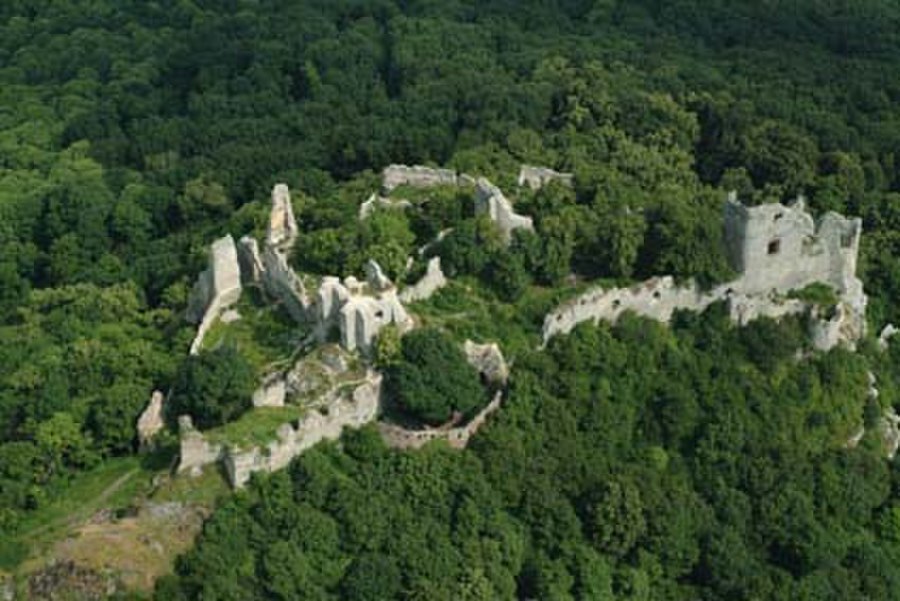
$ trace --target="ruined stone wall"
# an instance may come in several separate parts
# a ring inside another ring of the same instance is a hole
[[[733,287],[746,294],[757,294],[773,290],[781,292],[802,288],[814,282],[829,283],[841,294],[854,285],[857,256],[862,222],[858,219],[847,219],[835,213],[826,213],[817,226],[801,200],[789,207],[778,203],[749,207],[742,206],[732,194],[725,204],[725,239],[733,266],[742,274]]]
[[[291,248],[296,240],[299,230],[295,219],[289,190],[286,184],[281,183],[274,186],[272,192],[272,207],[267,228],[266,245],[285,251]]]
[[[520,171],[517,182],[519,186],[527,186],[533,190],[537,190],[553,181],[558,181],[567,186],[572,186],[574,182],[574,176],[570,173],[561,173],[549,168],[525,165],[522,165]]]
[[[152,393],[150,401],[139,417],[136,426],[139,445],[142,450],[152,446],[154,437],[165,427],[162,411],[163,413],[164,394],[157,390]]]
[[[189,472],[193,475],[199,474],[203,467],[216,463],[224,456],[225,449],[223,445],[210,443],[201,433],[195,429],[190,416],[179,416],[179,428],[180,444],[178,473]]]
[[[408,200],[400,199],[395,200],[383,197],[373,193],[367,200],[360,205],[358,216],[361,221],[365,219],[378,210],[405,210],[414,206]]]
[[[297,321],[302,323],[306,320],[311,301],[300,278],[289,265],[285,255],[273,246],[267,246],[263,252],[262,261],[264,266],[261,281],[266,292],[283,303],[289,314]]]
[[[486,383],[496,386],[502,386],[506,384],[509,374],[509,368],[497,343],[479,344],[466,339],[463,350],[468,363],[476,369]]]
[[[438,290],[444,287],[448,282],[441,268],[441,262],[440,257],[433,257],[428,262],[425,274],[419,281],[401,291],[400,296],[400,300],[405,303],[410,303],[425,300],[429,298]]]
[[[248,450],[227,449],[222,459],[232,487],[239,488],[246,484],[253,472],[260,471],[269,472],[284,468],[293,459],[320,441],[338,439],[345,427],[358,428],[376,419],[380,406],[382,375],[369,371],[365,382],[356,387],[349,396],[338,399],[327,406],[324,411],[312,410],[293,427],[289,424],[282,425],[277,432],[277,439],[263,447],[254,447]]]
[[[382,174],[382,187],[386,193],[402,185],[407,185],[415,187],[428,187],[444,185],[457,185],[461,182],[454,170],[419,166],[410,166],[393,164],[385,168]]]
[[[435,440],[445,440],[452,448],[461,449],[466,447],[469,441],[486,422],[489,416],[498,410],[502,403],[502,391],[498,391],[491,402],[468,423],[461,427],[443,429],[439,428],[430,428],[418,430],[407,429],[397,425],[379,421],[378,428],[382,438],[389,447],[399,449],[418,449]]]
[[[624,311],[630,310],[639,315],[665,322],[669,321],[675,309],[701,311],[717,300],[727,301],[732,319],[741,326],[761,316],[776,318],[813,309],[805,302],[784,297],[787,292],[818,282],[829,284],[837,291],[840,300],[833,316],[824,316],[814,310],[811,338],[816,349],[827,350],[839,344],[852,345],[864,335],[866,298],[860,281],[855,274],[861,227],[858,219],[848,219],[834,213],[826,214],[817,228],[801,202],[789,207],[779,204],[744,207],[731,195],[725,205],[725,235],[730,259],[741,274],[737,279],[707,292],[701,292],[693,282],[678,287],[671,277],[655,278],[626,289],[595,288],[560,306],[545,318],[543,333],[544,344],[555,334],[567,333],[582,321],[616,321]]]
[[[475,211],[477,215],[486,214],[497,225],[504,240],[508,243],[511,239],[513,231],[520,228],[530,230],[534,229],[531,217],[520,215],[515,212],[509,200],[503,195],[502,191],[485,178],[479,178],[476,185],[475,196]]]
[[[190,349],[190,354],[196,354],[199,350],[206,334],[218,318],[220,314],[235,303],[241,297],[241,276],[236,247],[232,237],[228,235],[213,242],[210,251],[209,266],[200,276],[192,292],[189,303],[188,318],[195,318],[198,314],[202,315],[198,329]]]

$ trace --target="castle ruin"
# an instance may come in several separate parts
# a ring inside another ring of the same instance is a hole
[[[810,310],[813,318],[811,336],[814,347],[825,351],[841,343],[851,346],[864,335],[866,298],[861,282],[855,274],[861,233],[861,220],[844,217],[832,212],[826,214],[816,223],[806,210],[802,199],[788,206],[778,203],[749,207],[742,205],[732,193],[724,205],[725,238],[729,259],[740,275],[737,279],[704,292],[693,282],[678,286],[671,277],[655,278],[628,288],[605,289],[597,287],[561,305],[546,316],[543,328],[544,344],[553,336],[571,331],[578,323],[585,321],[616,321],[625,310],[667,323],[676,309],[701,311],[716,301],[727,301],[732,319],[740,325],[762,316],[777,318]],[[839,302],[832,315],[821,316],[818,309],[799,299],[786,297],[789,292],[801,289],[813,283],[826,283],[837,293]]]

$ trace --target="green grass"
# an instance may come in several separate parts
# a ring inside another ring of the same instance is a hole
[[[817,282],[808,285],[801,289],[791,291],[787,293],[788,298],[796,299],[827,309],[834,307],[838,302],[838,298],[834,289],[830,286],[823,283]]]
[[[305,414],[307,409],[301,407],[288,405],[284,407],[260,407],[247,412],[238,419],[222,426],[205,432],[207,439],[214,443],[225,443],[243,447],[266,444],[276,439],[276,430],[283,424],[297,420]]]
[[[280,307],[264,303],[258,290],[248,287],[236,307],[242,318],[230,323],[217,322],[209,331],[204,341],[204,347],[210,349],[224,343],[234,343],[261,375],[274,365],[287,360],[304,336],[304,333],[294,320]]]

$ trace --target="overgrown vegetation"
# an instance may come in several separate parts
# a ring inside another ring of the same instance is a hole
[[[200,395],[187,380],[197,359],[185,358],[193,333],[180,319],[210,241],[226,232],[262,234],[271,184],[289,183],[302,231],[291,263],[316,274],[358,275],[367,258],[376,258],[391,278],[403,279],[406,258],[449,227],[454,231],[425,254],[438,254],[457,281],[415,310],[454,339],[498,339],[515,362],[511,400],[472,451],[390,454],[366,431],[337,448],[319,449],[215,515],[201,544],[159,594],[217,597],[500,598],[890,598],[898,590],[895,468],[870,447],[838,451],[861,418],[858,384],[867,364],[878,376],[885,408],[896,400],[900,359],[864,343],[862,356],[839,352],[795,362],[802,329],[792,321],[736,332],[716,318],[683,316],[670,334],[642,321],[583,330],[534,354],[542,315],[557,297],[594,278],[628,281],[666,273],[710,285],[732,277],[721,249],[721,201],[728,188],[752,204],[805,194],[813,211],[836,210],[865,220],[860,263],[872,333],[900,315],[900,81],[900,7],[887,0],[785,3],[633,0],[538,2],[478,1],[93,0],[42,2],[0,2],[0,520],[1,562],[11,566],[26,555],[31,524],[78,487],[79,477],[134,455],[136,418],[154,389],[166,390],[205,427],[232,419],[246,406],[249,382],[294,343],[276,313],[247,311],[245,320],[214,330],[208,350],[238,347],[234,357],[211,365]],[[394,191],[416,204],[411,211],[379,211],[360,223],[358,207],[378,185],[377,171],[392,162],[436,164],[491,178],[535,224],[535,234],[518,234],[508,249],[472,211],[469,190]],[[520,163],[544,165],[575,174],[574,188],[517,189],[513,179]],[[250,374],[238,388],[221,386],[236,374]],[[806,290],[808,301],[828,302],[822,290]],[[878,421],[872,400],[866,423]]]

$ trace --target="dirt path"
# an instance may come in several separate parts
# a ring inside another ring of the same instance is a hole
[[[132,477],[139,472],[139,468],[134,468],[129,471],[118,478],[99,494],[90,505],[89,507],[72,513],[66,516],[58,518],[27,532],[27,537],[32,539],[40,535],[49,530],[57,528],[61,526],[70,527],[77,522],[85,519],[92,514]]]

